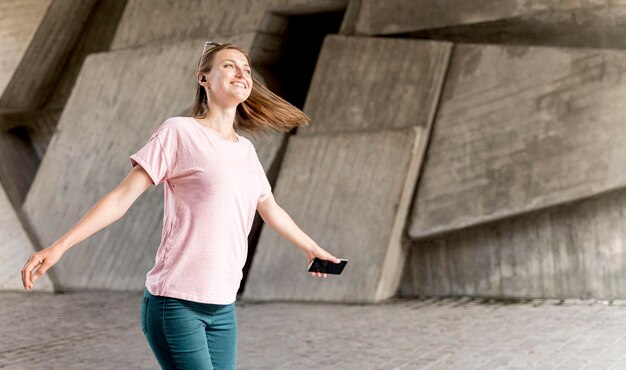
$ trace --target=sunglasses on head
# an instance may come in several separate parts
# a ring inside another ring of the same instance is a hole
[[[214,47],[223,45],[222,43],[211,41],[206,41],[204,45],[203,52],[202,52],[198,66],[198,68],[199,68],[203,57],[207,49],[207,45],[208,47],[209,45]]]

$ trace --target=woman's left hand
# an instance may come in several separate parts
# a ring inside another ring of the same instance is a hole
[[[311,261],[316,257],[323,260],[327,260],[336,263],[340,263],[341,261],[327,251],[317,245],[314,249],[307,253],[307,259],[308,263],[307,266],[310,265]],[[328,277],[326,273],[314,272],[310,272],[311,276],[324,278]]]

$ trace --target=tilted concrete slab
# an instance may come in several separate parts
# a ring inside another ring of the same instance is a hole
[[[232,34],[238,34],[257,31],[260,27],[266,12],[272,11],[287,14],[304,14],[336,10],[346,7],[346,0],[261,0],[252,2],[247,0],[220,0],[188,2],[184,1],[156,0],[129,0],[117,33],[112,45],[112,49],[117,49],[150,45],[189,39]],[[213,40],[223,42],[221,38]]]
[[[545,12],[572,11],[584,8],[597,8],[611,4],[615,5],[624,2],[620,0],[575,1],[544,0],[534,1],[512,0],[503,1],[499,0],[482,0],[471,2],[460,0],[445,0],[434,2],[426,0],[391,0],[383,2],[372,0],[362,0],[359,20],[356,26],[358,33],[368,34],[388,34],[430,29],[436,29],[464,24],[481,23],[507,18],[533,15]]]
[[[89,16],[77,42],[63,67],[63,71],[55,84],[54,89],[50,94],[45,106],[46,109],[63,109],[72,90],[85,58],[88,54],[100,52],[109,51],[112,41],[115,36],[122,15],[126,6],[127,0],[98,0]]]
[[[303,252],[266,225],[263,229],[244,292],[244,298],[254,300],[301,300],[324,301],[372,302],[387,298],[396,293],[405,256],[401,243],[401,239],[420,161],[419,146],[423,144],[420,127],[372,132],[335,134],[291,137],[274,192],[277,201],[291,216],[298,225],[321,246],[340,258],[348,258],[350,262],[342,275],[329,277],[325,280],[311,277],[306,271],[307,262]]]
[[[128,156],[143,146],[154,129],[167,118],[185,112],[193,101],[195,90],[195,72],[204,41],[202,39],[159,46],[92,54],[86,60],[58,125],[56,134],[52,138],[24,205],[24,210],[45,246],[50,245],[65,233],[102,197],[114,188],[130,170]],[[134,204],[123,218],[69,250],[56,267],[62,289],[95,288],[126,289],[142,289],[146,272],[152,267],[161,236],[163,204],[163,190],[161,185],[151,189]],[[245,34],[228,39],[246,48],[251,45],[254,34]]]
[[[385,1],[363,0],[359,10],[354,33],[365,35],[387,35],[402,34],[413,37],[446,40],[461,42],[478,42],[538,45],[549,45],[609,48],[626,48],[626,41],[623,36],[626,31],[626,0],[567,1],[551,0],[528,1],[522,0],[485,0],[475,1],[453,0],[432,1],[428,0],[397,0]]]
[[[452,44],[444,42],[399,39],[335,36],[326,36],[315,70],[304,109],[311,118],[311,125],[297,129],[300,136],[321,133],[384,129],[416,126],[425,127],[432,121],[447,66]]]
[[[610,50],[481,45],[456,45],[452,57],[419,186],[416,195],[410,230],[410,237],[419,238],[571,201],[626,186],[626,132],[624,123],[626,88],[622,82],[626,68],[626,52]]]
[[[348,272],[328,287],[306,275],[306,261],[301,252],[267,226],[263,229],[244,292],[245,298],[259,300],[283,299],[370,302],[382,300],[395,294],[405,257],[401,243],[407,213],[423,156],[450,52],[450,43],[390,39],[372,40],[328,35],[325,41],[305,107],[312,120],[311,126],[298,128],[298,135],[290,139],[274,192],[278,201],[311,236],[334,254],[351,260]],[[393,87],[394,81],[401,85],[405,95],[398,97],[398,101],[378,98],[384,82]],[[367,78],[348,77],[343,81],[335,81],[325,70],[356,70],[355,75]],[[396,110],[408,108],[407,100],[421,109],[401,117],[396,114]],[[389,53],[398,55],[398,59],[415,58],[408,61],[383,60]],[[407,84],[403,80],[413,72],[419,76]],[[345,114],[344,109],[353,113],[361,109],[366,110],[366,114]],[[371,65],[359,64],[361,60],[368,60]],[[342,94],[352,94],[347,100]],[[369,73],[361,72],[368,67]]]
[[[22,282],[21,271],[28,259],[28,257],[36,251],[24,229],[3,188],[0,185],[0,254],[3,258],[0,258],[0,290],[7,291],[24,291]],[[47,274],[42,275],[33,287],[33,291],[45,291],[49,292],[53,291],[53,285]]]
[[[0,92],[4,92],[28,48],[52,0],[43,1],[39,0],[5,0],[0,5],[0,13],[4,15],[0,19],[0,37],[3,41],[0,44],[0,73]]]
[[[403,295],[459,295],[468,296],[562,298],[566,297],[608,299],[626,298],[626,192],[625,188],[588,199],[484,225],[480,225],[441,236],[415,241],[408,257],[400,291]]]
[[[6,110],[21,110],[39,108],[47,99],[80,35],[86,21],[97,0],[67,0],[61,1],[39,0],[5,0],[0,5],[0,37],[3,41],[0,47],[0,107]]]

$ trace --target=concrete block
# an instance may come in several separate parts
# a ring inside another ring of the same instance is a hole
[[[459,0],[448,0],[433,2],[422,0],[392,0],[383,2],[372,0],[361,0],[361,7],[359,13],[359,18],[356,24],[356,33],[365,35],[394,34],[423,30],[455,26],[462,24],[487,22],[516,15],[527,14],[532,11],[530,3],[525,10],[523,5],[516,1],[483,0],[471,2]]]
[[[415,201],[410,230],[410,237],[420,238],[568,202],[626,186],[626,155],[623,102],[626,97],[626,89],[621,82],[626,66],[626,52],[605,50],[484,45],[456,45],[451,60]]]
[[[63,72],[58,80],[55,84],[54,90],[50,95],[46,105],[46,109],[62,109],[70,95],[85,58],[91,53],[101,52],[110,50],[111,43],[114,37],[122,15],[126,6],[127,0],[98,0],[89,16],[77,42],[63,68]]]
[[[263,229],[244,292],[244,298],[254,300],[296,300],[370,302],[382,300],[394,295],[397,289],[405,255],[401,245],[401,239],[412,191],[416,180],[420,159],[418,147],[423,144],[420,127],[370,132],[291,137],[274,191],[277,201],[292,217],[299,226],[320,245],[340,258],[348,258],[350,262],[342,275],[321,279],[312,277],[306,272],[307,262],[303,252],[266,225]]]
[[[426,128],[432,120],[439,97],[451,49],[451,43],[414,40],[348,37],[335,35],[326,37],[318,60],[305,105],[304,109],[312,120],[310,126],[299,129],[298,135],[309,135],[323,133],[400,128],[416,126]]]
[[[36,251],[29,238],[18,216],[5,193],[4,189],[0,185],[0,254],[3,256],[0,259],[0,290],[5,291],[20,291],[25,292],[22,282],[21,271],[27,261],[29,256]],[[53,285],[47,273],[39,278],[34,286],[32,291],[43,291],[50,292],[54,290]]]
[[[252,2],[245,0],[219,0],[190,2],[186,1],[156,0],[129,0],[117,33],[112,45],[112,49],[118,49],[179,41],[194,38],[208,38],[222,42],[224,35],[255,32],[261,24],[266,12],[276,12],[282,14],[305,14],[336,10],[346,6],[346,2],[342,0],[321,1],[317,0],[261,0]]]
[[[195,72],[204,41],[200,39],[159,46],[92,54],[86,60],[35,178],[24,205],[24,210],[44,246],[51,244],[66,232],[102,197],[114,188],[129,172],[128,156],[142,146],[154,129],[168,117],[188,112],[194,96]],[[152,266],[160,238],[162,223],[162,191],[161,186],[151,189],[134,204],[123,218],[69,250],[56,267],[62,289],[96,288],[119,289],[142,289],[146,273]],[[245,34],[230,39],[245,48],[251,44],[254,34]]]
[[[0,7],[0,37],[3,41],[0,47],[0,100],[0,107],[13,110],[25,110],[41,107],[47,99],[78,39],[89,15],[97,0],[33,1],[9,0],[3,1]]]
[[[388,1],[362,0],[355,27],[355,33],[363,35],[395,35],[402,34],[406,36],[459,42],[567,46],[609,48],[626,48],[626,42],[622,36],[626,30],[626,0],[565,1],[553,0],[532,1],[514,0],[503,1],[495,0],[466,1],[460,0],[446,0],[433,2],[428,0],[394,0]]]
[[[371,0],[361,0],[360,16],[356,28],[358,33],[367,34],[391,34],[430,29],[436,29],[467,24],[477,24],[509,18],[540,14],[544,12],[573,11],[578,9],[591,8],[621,3],[621,1],[601,1],[580,2],[552,0],[544,0],[531,2],[514,0],[507,1],[491,0],[482,0],[471,2],[460,0],[447,0],[432,2],[425,0],[393,0],[382,2]]]
[[[626,190],[621,189],[587,199],[487,224],[475,226],[441,235],[415,241],[407,260],[401,294],[410,296],[463,294],[493,297],[546,298],[560,299],[564,297],[612,300],[626,298],[626,227],[623,221],[626,216]]]
[[[344,15],[340,29],[338,33],[344,35],[355,35],[357,22],[359,21],[359,16],[362,6],[362,0],[349,0]]]
[[[0,93],[4,92],[8,85],[34,36],[39,25],[44,17],[49,6],[52,0],[45,1],[37,0],[23,1],[25,0],[5,0],[0,5],[0,11],[3,15],[0,19],[0,37],[3,41],[0,44]]]

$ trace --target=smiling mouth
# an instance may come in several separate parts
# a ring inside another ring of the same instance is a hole
[[[244,88],[244,89],[247,88],[245,84],[241,82],[233,82],[232,84],[236,86]]]

